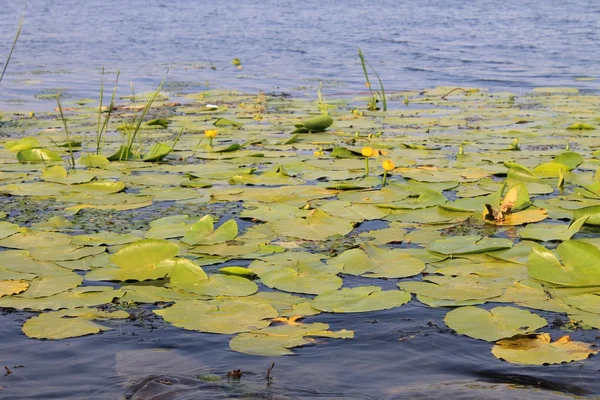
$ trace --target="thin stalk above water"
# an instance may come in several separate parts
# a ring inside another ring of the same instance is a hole
[[[96,141],[96,154],[98,155],[103,147],[104,135],[106,132],[111,115],[114,107],[114,103],[116,95],[117,86],[120,74],[120,70],[117,70],[114,87],[112,92],[111,101],[108,107],[107,115],[102,124],[100,124],[102,111],[104,88],[104,68],[102,68],[102,81],[101,85],[99,105],[98,114],[98,123]]]
[[[157,89],[148,100],[138,121],[134,120],[133,124],[135,125],[134,129],[132,133],[128,134],[128,142],[126,150],[123,154],[129,154],[140,129],[144,119],[152,104],[155,100],[163,86],[167,76],[168,70],[167,72]]]
[[[371,95],[371,99],[368,109],[374,111],[380,109],[377,107],[378,97],[381,99],[383,111],[387,111],[387,101],[383,84],[378,74],[368,61],[364,57],[361,49],[359,47],[358,53],[368,89],[369,89]],[[369,78],[369,75],[367,70],[367,66],[372,70],[379,82],[381,91],[373,92]]]
[[[64,127],[67,140],[67,142],[69,150],[70,159],[69,163],[71,168],[75,168],[75,161],[73,153],[72,142],[71,144],[70,136],[68,130],[66,119],[64,116],[62,108],[59,99],[60,95],[57,95],[56,98],[61,118]]]
[[[10,51],[1,74],[0,77],[0,82],[1,82],[6,71],[11,58],[15,48],[20,35],[23,23],[24,22],[25,12],[27,8],[27,5],[25,5],[25,8],[21,17],[15,37]]]

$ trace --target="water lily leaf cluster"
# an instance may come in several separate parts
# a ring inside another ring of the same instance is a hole
[[[65,105],[71,137],[49,122],[59,118],[53,111],[0,124],[0,165],[0,307],[36,312],[23,326],[24,333],[31,338],[60,339],[103,332],[127,322],[125,308],[149,307],[163,323],[196,332],[230,335],[230,349],[247,354],[269,356],[293,354],[295,347],[353,337],[341,315],[335,330],[310,318],[387,310],[391,314],[414,305],[446,308],[445,324],[468,339],[491,341],[492,355],[510,362],[528,364],[560,363],[581,360],[595,352],[588,344],[564,338],[551,340],[539,311],[567,316],[573,325],[600,329],[600,239],[600,164],[597,145],[598,96],[548,88],[518,95],[475,90],[444,97],[452,88],[439,88],[410,93],[410,102],[403,102],[404,94],[388,93],[388,110],[360,111],[352,99],[328,104],[326,116],[310,101],[275,95],[256,95],[220,90],[185,95],[180,103],[168,102],[168,93],[159,91],[137,96],[147,102],[141,119],[138,104],[116,104],[101,141],[95,142],[92,126],[98,111],[85,102]],[[363,149],[371,149],[367,171]],[[136,131],[133,143],[125,143]]]

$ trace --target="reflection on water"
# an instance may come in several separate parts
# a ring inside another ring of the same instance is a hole
[[[351,340],[318,339],[323,343],[298,349],[294,357],[253,357],[228,350],[229,336],[186,331],[167,325],[155,316],[137,323],[111,321],[113,330],[94,336],[50,342],[30,340],[19,333],[23,315],[13,314],[3,316],[0,334],[4,339],[0,352],[3,365],[9,366],[13,372],[1,381],[3,399],[55,399],[116,398],[126,395],[134,399],[149,399],[244,398],[249,399],[448,399],[564,399],[600,393],[600,383],[597,379],[598,356],[579,363],[538,367],[514,365],[496,359],[490,352],[490,343],[458,336],[445,327],[442,320],[446,310],[428,308],[412,302],[398,309],[364,314],[344,315],[322,315],[307,318],[307,322],[324,321],[335,330],[343,328],[356,330],[356,337]],[[572,335],[574,339],[593,342],[595,333],[578,331]],[[245,373],[239,381],[226,378],[226,373],[239,368]],[[272,384],[267,385],[266,372],[274,361]],[[550,329],[554,338],[562,332]]]

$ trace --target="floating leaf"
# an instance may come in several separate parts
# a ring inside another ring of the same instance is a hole
[[[169,146],[162,143],[155,143],[150,149],[143,157],[142,160],[149,162],[159,161],[171,153],[173,149]]]
[[[509,338],[519,334],[528,334],[548,324],[546,320],[528,311],[513,307],[496,307],[488,311],[481,308],[468,306],[470,307],[461,307],[448,312],[444,320],[447,326],[461,334],[475,338],[493,342],[505,338]]]
[[[327,264],[332,265],[341,264],[344,273],[356,275],[360,275],[371,278],[402,278],[416,275],[422,272],[425,268],[425,263],[419,259],[409,254],[406,250],[400,249],[394,249],[386,250],[373,245],[368,242],[362,245],[363,250],[357,249],[353,249],[345,251],[338,256],[329,260]]]
[[[58,310],[62,308],[72,309],[82,307],[87,307],[100,305],[110,303],[115,299],[123,296],[124,291],[120,290],[116,290],[111,287],[103,286],[93,286],[89,287],[78,287],[59,293],[53,295],[40,298],[27,298],[15,296],[5,297],[0,300],[0,306],[22,310],[34,310],[38,311],[49,310]]]
[[[3,146],[8,150],[14,152],[25,150],[33,149],[42,147],[40,143],[36,138],[30,137],[25,137],[15,141],[7,141]]]
[[[324,211],[318,210],[313,210],[306,218],[295,218],[287,220],[276,221],[271,225],[275,232],[285,236],[298,238],[306,240],[324,240],[333,235],[347,235],[353,228],[352,223],[346,219],[332,216]]]
[[[326,115],[321,115],[313,118],[301,121],[300,123],[295,125],[297,129],[291,133],[293,134],[300,133],[313,133],[324,132],[327,128],[333,124],[333,119]]]
[[[290,325],[280,325],[251,331],[247,333],[243,333],[233,337],[229,344],[231,349],[238,352],[252,355],[265,356],[278,356],[295,354],[288,349],[312,343],[307,337],[354,338],[354,332],[346,330],[336,331],[329,331],[329,325],[322,323],[312,323],[314,324]]]
[[[388,309],[400,306],[410,301],[411,297],[409,293],[396,290],[382,291],[380,287],[374,286],[365,286],[354,288],[344,288],[336,291],[328,292],[319,295],[311,302],[311,306],[318,310],[329,312],[340,313],[365,312]]]
[[[266,303],[248,298],[232,299],[208,301],[186,300],[178,301],[172,306],[158,310],[154,310],[155,314],[160,315],[166,322],[184,329],[215,333],[230,334],[247,331],[267,326],[272,322],[268,319],[278,317],[278,312],[272,306]]]
[[[24,291],[29,287],[29,282],[22,280],[0,280],[0,297],[9,295],[18,294]]]
[[[129,244],[110,257],[111,262],[124,269],[134,270],[139,269],[149,268],[158,264],[163,261],[176,256],[179,251],[179,246],[166,240],[154,239],[144,239],[139,241]]]
[[[49,182],[53,182],[63,184],[79,184],[88,182],[94,179],[95,175],[87,172],[77,171],[66,172],[68,171],[62,166],[57,165],[51,167],[45,168],[42,174],[42,179]]]
[[[438,283],[430,282],[401,282],[397,285],[402,289],[415,294],[427,296],[427,297],[437,299],[458,301],[479,300],[491,299],[500,296],[503,292],[502,286],[497,284],[483,284],[470,279],[449,278],[443,280]]]
[[[202,244],[205,245],[221,243],[234,239],[238,233],[238,227],[235,220],[229,220],[222,224],[220,227],[213,231],[213,220],[210,215],[206,215],[188,229],[182,240],[185,244],[196,245]]]
[[[576,240],[569,240],[560,244],[557,248],[557,252],[562,260],[562,264],[552,251],[542,248],[533,248],[529,256],[528,263],[529,277],[556,285],[573,287],[590,286],[600,286],[600,251],[596,246]]]
[[[31,162],[34,163],[38,163],[53,161],[62,161],[62,158],[56,153],[50,150],[41,148],[35,148],[33,149],[22,150],[17,153],[17,160],[22,163],[27,163]]]
[[[251,266],[250,269],[258,274],[263,284],[269,287],[289,292],[312,294],[320,294],[329,291],[335,290],[342,286],[342,279],[334,274],[306,265],[297,263],[292,267],[283,267],[265,272],[259,271]]]
[[[498,341],[492,349],[492,354],[496,357],[512,363],[520,364],[535,365],[557,364],[568,362],[583,360],[587,358],[592,354],[596,354],[599,351],[591,349],[591,345],[581,342],[571,341],[568,335],[562,337],[551,343],[551,337],[547,332],[542,334],[526,336],[518,336],[514,338]]]
[[[513,244],[512,240],[501,238],[493,238],[474,235],[469,235],[467,236],[458,236],[448,237],[434,241],[429,245],[428,250],[447,255],[470,254],[480,253],[511,248]]]
[[[581,218],[587,217],[585,224],[594,225],[600,225],[600,205],[594,206],[583,207],[575,210],[573,216],[574,220],[578,220]]]
[[[20,232],[21,231],[20,227],[16,224],[13,224],[8,222],[0,221],[0,239],[3,239]]]
[[[524,239],[530,239],[542,241],[548,241],[557,240],[564,241],[568,240],[579,231],[589,217],[585,216],[572,221],[568,226],[561,224],[530,224],[525,227],[518,230],[518,235]]]
[[[128,313],[124,311],[107,312],[91,309],[78,309],[76,310],[67,310],[45,313],[27,320],[22,329],[24,334],[31,338],[56,340],[93,334],[112,329],[93,322],[90,320],[101,319],[123,319],[129,317]]]

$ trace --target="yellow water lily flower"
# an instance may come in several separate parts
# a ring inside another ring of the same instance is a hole
[[[368,147],[363,147],[361,151],[361,154],[366,157],[371,157],[374,155],[374,151],[372,148]]]
[[[384,162],[383,160],[382,166],[384,170],[384,174],[382,183],[382,187],[386,185],[387,177],[388,172],[393,170],[395,168],[395,164],[390,160],[385,160]]]
[[[213,138],[217,136],[217,130],[215,129],[211,129],[209,130],[205,130],[204,135],[209,138]]]

